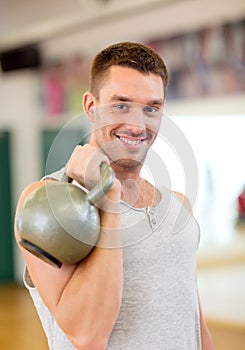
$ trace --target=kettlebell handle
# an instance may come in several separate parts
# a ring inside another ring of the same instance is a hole
[[[108,192],[113,183],[115,179],[115,174],[113,170],[106,162],[102,162],[100,166],[101,170],[100,168],[101,177],[99,181],[94,188],[89,191],[86,196],[86,198],[90,203],[95,204],[102,199],[104,195]],[[66,182],[70,183],[74,180],[72,178],[68,177],[66,173],[64,173],[61,179],[62,182]]]

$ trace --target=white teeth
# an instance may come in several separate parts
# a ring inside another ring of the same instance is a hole
[[[126,143],[130,145],[137,145],[142,141],[140,140],[130,140],[126,138],[122,137],[120,137],[121,139],[122,140]]]

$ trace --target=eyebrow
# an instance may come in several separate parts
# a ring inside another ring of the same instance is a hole
[[[134,102],[130,97],[122,95],[113,95],[110,100],[113,102],[113,101],[130,102]],[[155,105],[162,106],[164,103],[164,99],[160,99],[162,98],[158,99],[154,99],[149,101],[144,105],[148,105],[150,106]]]
[[[132,102],[134,101],[130,98],[126,96],[120,95],[114,95],[109,99],[112,101],[119,101],[128,102]]]

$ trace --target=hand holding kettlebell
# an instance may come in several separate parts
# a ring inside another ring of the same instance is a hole
[[[68,178],[67,181],[69,181],[69,178],[75,180],[82,186],[88,190],[90,190],[100,181],[101,173],[101,164],[104,162],[109,164],[109,160],[107,156],[97,147],[92,146],[89,144],[82,146],[76,146],[69,160],[66,165],[66,174]],[[114,178],[114,181],[107,195],[102,197],[100,202],[96,202],[97,207],[101,209],[106,211],[113,212],[118,211],[115,204],[120,201],[121,195],[121,185],[120,181],[116,178]]]
[[[83,146],[79,145],[75,147],[65,167],[66,175],[71,179],[78,182],[82,186],[88,190],[91,190],[99,182],[101,175],[101,164],[104,162],[108,164],[110,163],[108,158],[101,150],[96,147],[89,145],[91,144],[87,144]]]

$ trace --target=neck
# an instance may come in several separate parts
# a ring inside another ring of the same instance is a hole
[[[135,166],[137,167],[129,168],[123,167],[114,163],[111,163],[111,167],[112,167],[116,175],[116,176],[122,184],[127,181],[130,180],[133,182],[138,183],[140,179],[140,177],[141,165]]]
[[[136,203],[139,199],[141,195],[140,193],[141,191],[141,182],[140,173],[141,167],[140,165],[136,167],[132,168],[125,168],[118,165],[114,163],[110,163],[117,177],[121,183],[122,187],[121,199],[123,200],[132,206],[136,206]]]
[[[140,177],[141,165],[132,171],[129,169],[122,171],[116,171],[119,170],[115,168],[115,165],[111,164],[115,172],[117,177],[120,181],[122,185],[121,199],[129,204],[133,207],[138,208],[146,207],[151,206],[149,207],[154,207],[160,202],[161,196],[160,192],[150,183],[144,179]]]

